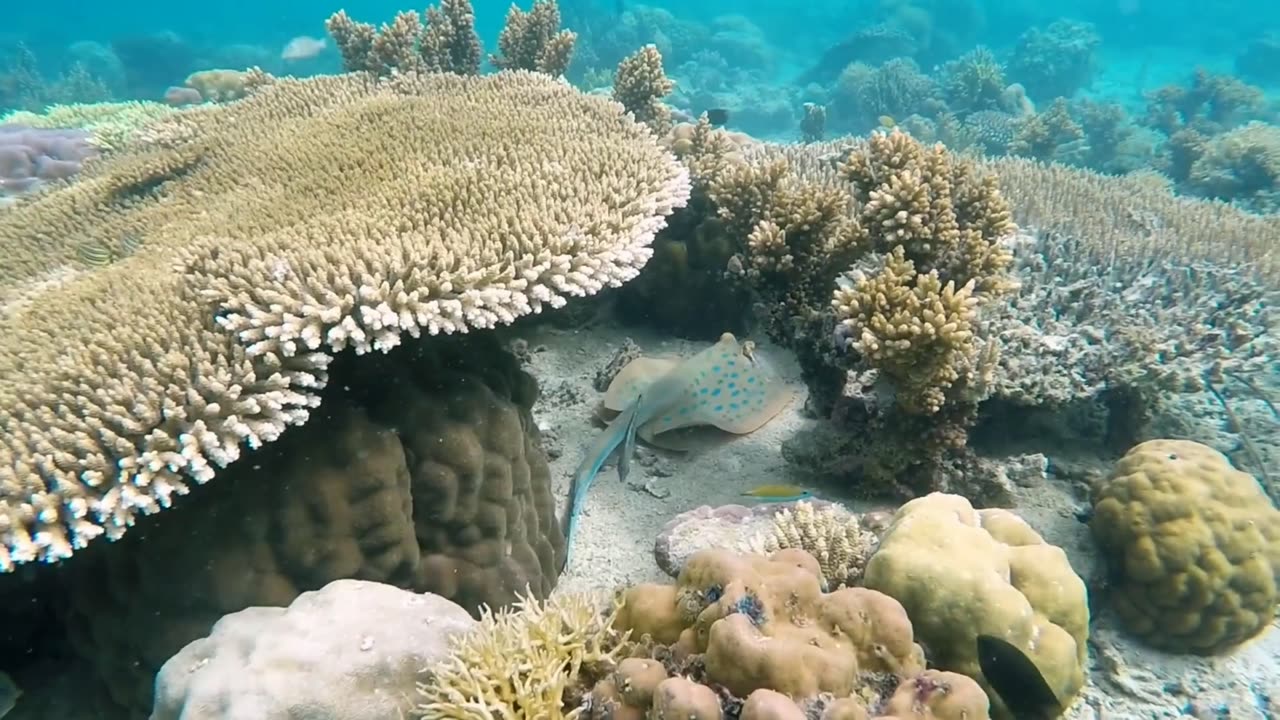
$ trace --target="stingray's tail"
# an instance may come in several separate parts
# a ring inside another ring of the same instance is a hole
[[[585,454],[583,460],[576,470],[567,495],[565,508],[561,516],[561,530],[566,542],[565,558],[559,569],[563,571],[570,561],[577,521],[585,502],[586,496],[600,469],[617,448],[629,437],[634,437],[634,428],[639,402],[637,398],[599,434]]]

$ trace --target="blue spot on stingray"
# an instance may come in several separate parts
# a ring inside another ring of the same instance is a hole
[[[681,407],[679,411],[679,414],[684,415],[688,413],[690,408],[686,407]]]
[[[663,422],[667,422],[668,423],[672,421],[672,417],[671,416],[667,416],[663,418]]]
[[[704,387],[699,390],[699,394],[704,395],[708,394],[709,390],[708,388]]]
[[[727,364],[731,367],[736,366],[736,360],[729,360]]]
[[[722,412],[724,407],[723,405],[718,405],[714,407],[714,411],[717,412]]]
[[[735,379],[739,377],[740,373],[736,372],[730,373],[730,377]]]
[[[731,402],[733,403],[730,403],[730,408],[735,410],[739,408],[739,404],[735,402]]]
[[[731,394],[732,397],[737,397],[741,394],[741,390],[734,390]]]
[[[712,391],[712,396],[717,396],[721,394],[721,388],[717,388]]]
[[[753,384],[756,382],[756,378],[754,376],[747,379],[747,382]]]

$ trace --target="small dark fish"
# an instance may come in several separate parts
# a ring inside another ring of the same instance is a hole
[[[705,111],[705,115],[707,116],[709,123],[713,126],[719,127],[727,124],[730,115],[728,109],[722,108],[713,108]]]
[[[1052,720],[1060,716],[1064,710],[1060,701],[1033,661],[1020,649],[1002,638],[989,635],[979,635],[976,640],[979,665],[988,683],[1004,703],[1016,720]]]

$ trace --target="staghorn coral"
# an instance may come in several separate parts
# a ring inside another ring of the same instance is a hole
[[[522,11],[514,3],[507,14],[505,24],[498,38],[498,54],[490,56],[490,63],[496,68],[509,70],[518,69],[540,72],[557,78],[565,73],[571,61],[577,36],[574,31],[560,29],[560,11],[556,0],[534,0],[530,11]]]
[[[662,56],[655,45],[649,44],[623,59],[619,64],[614,75],[612,96],[619,103],[638,120],[648,125],[656,135],[666,135],[671,129],[671,111],[662,100],[674,89],[674,84],[664,73]]]
[[[848,278],[848,285],[836,290],[832,303],[837,321],[849,338],[848,346],[896,386],[896,403],[911,413],[936,414],[946,401],[946,392],[958,381],[967,378],[978,348],[975,332],[976,307],[979,301],[973,294],[975,283],[974,279],[957,289],[954,279],[943,285],[936,270],[919,274],[900,246],[896,246],[880,267],[868,272],[858,268]]]
[[[482,49],[475,27],[474,13],[470,0],[441,0],[440,5],[428,7],[424,18],[414,11],[399,12],[391,22],[378,29],[372,25],[355,21],[341,9],[326,21],[326,28],[340,51],[347,72],[367,72],[377,75],[386,75],[395,72],[451,72],[459,74],[474,75],[479,73]]]
[[[739,239],[741,250],[730,259],[728,272],[748,286],[761,305],[769,336],[791,346],[804,332],[803,327],[818,320],[836,278],[866,247],[866,232],[857,220],[854,197],[830,164],[819,160],[798,145],[759,145],[744,149],[744,161],[726,164],[709,186],[709,195],[728,234]]]
[[[817,559],[825,583],[832,588],[851,586],[860,578],[867,559],[873,550],[877,541],[875,534],[863,528],[857,515],[849,513],[840,506],[828,503],[817,510],[812,502],[800,501],[791,508],[783,508],[773,516],[770,527],[743,542],[741,549],[763,555],[771,555],[780,550],[790,548],[804,550]]]
[[[1095,540],[1110,564],[1112,584],[1109,600],[1128,630],[1153,646],[1173,652],[1223,654],[1265,630],[1273,621],[1280,595],[1280,515],[1253,476],[1233,468],[1225,456],[1201,444],[1183,440],[1152,440],[1130,448],[1109,477],[1094,483],[1092,529]]]
[[[414,712],[423,720],[506,720],[512,718],[537,718],[541,720],[573,720],[581,715],[581,692],[616,668],[628,636],[615,627],[619,606],[601,610],[607,603],[593,595],[571,594],[540,602],[531,598],[522,599],[509,609],[494,612],[485,608],[477,629],[450,639],[450,655],[427,671],[427,679],[419,685],[420,698]]]
[[[957,158],[940,145],[927,147],[897,129],[890,133],[877,133],[847,156],[840,171],[853,184],[855,196],[863,202],[859,214],[870,235],[870,245],[884,257],[866,258],[836,288],[830,302],[845,347],[857,350],[860,362],[880,371],[897,389],[895,403],[908,413],[935,414],[943,407],[954,384],[976,385],[983,366],[990,365],[985,343],[976,333],[977,312],[983,302],[1008,293],[1015,285],[1005,272],[1013,256],[1003,244],[1016,228],[993,176],[981,173],[972,161]]]
[[[278,81],[238,103],[186,111],[168,118],[168,145],[114,156],[70,187],[13,208],[0,215],[0,306],[76,262],[78,242],[137,234],[140,252],[39,293],[38,300],[0,320],[0,420],[8,430],[0,447],[0,567],[65,558],[98,536],[119,538],[139,515],[157,512],[237,458],[307,420],[325,384],[332,351],[386,351],[410,336],[489,328],[632,279],[648,258],[653,236],[689,195],[688,173],[615,105],[534,73],[510,72],[481,78],[455,75],[405,76],[378,83],[357,75]],[[549,196],[541,192],[549,183],[562,191]]]
[[[979,681],[991,697],[993,718],[1010,718],[1009,709],[995,696],[982,673],[977,657],[976,636],[987,633],[1007,640],[1026,652],[1065,707],[1083,686],[1090,612],[1084,582],[1075,574],[1063,550],[1044,541],[1024,520],[1009,511],[998,509],[975,510],[963,496],[934,493],[901,505],[865,570],[864,584],[901,602],[911,618],[919,640],[930,649],[930,666],[963,674]]]
[[[869,230],[871,249],[884,253],[902,245],[905,257],[915,263],[917,273],[937,272],[942,280],[962,287],[973,279],[976,293],[995,296],[1009,291],[1012,287],[1004,272],[1011,260],[1011,252],[1000,243],[1016,232],[1008,202],[1002,196],[996,177],[984,171],[972,160],[955,155],[941,145],[926,146],[897,129],[887,133],[876,133],[846,156],[839,173],[852,184],[855,197],[862,203],[859,213],[863,226]]]

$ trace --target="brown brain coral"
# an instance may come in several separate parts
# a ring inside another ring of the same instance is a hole
[[[181,113],[148,130],[154,144],[118,154],[92,168],[80,182],[8,210],[0,224],[0,414],[0,570],[34,560],[57,561],[100,535],[119,538],[139,514],[156,512],[250,448],[275,440],[287,426],[305,423],[326,382],[331,351],[388,350],[401,336],[485,329],[631,279],[648,259],[653,236],[689,194],[688,172],[617,106],[531,72],[510,72],[484,77],[405,75],[380,83],[362,75],[276,81],[239,103]],[[104,267],[86,267],[76,251],[82,244],[127,242],[136,252]]]
[[[1112,605],[1129,630],[1155,646],[1169,651],[1202,654],[1222,653],[1268,628],[1280,597],[1280,515],[1253,477],[1232,467],[1224,455],[1199,443],[1177,440],[1153,440],[1136,445],[1119,462],[1110,477],[1094,486],[1093,535],[1107,558],[1114,559]]]

